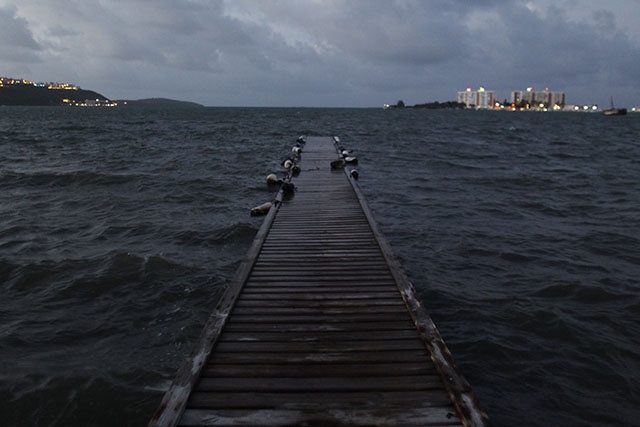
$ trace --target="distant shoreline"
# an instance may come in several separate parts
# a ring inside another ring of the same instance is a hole
[[[75,85],[67,83],[56,83],[34,82],[30,80],[6,77],[0,77],[0,106],[61,106],[84,107],[113,107],[120,106],[133,107],[138,106],[164,108],[200,108],[204,106],[194,102],[182,101],[165,98],[151,98],[135,100],[123,100],[113,101],[102,94],[92,90],[85,90]]]
[[[165,98],[145,98],[147,99],[131,100],[118,100],[116,101],[118,105],[126,108],[135,107],[145,107],[168,108],[204,108],[205,106],[198,103],[187,101],[183,101]]]

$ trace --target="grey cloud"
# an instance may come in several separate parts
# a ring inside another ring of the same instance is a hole
[[[326,54],[344,55],[375,63],[384,63],[422,65],[440,62],[459,48],[458,27],[446,17],[444,18],[429,8],[430,2],[392,2],[388,1],[346,2],[318,3],[311,6],[301,3],[290,4],[287,8],[267,2],[261,2],[260,10],[266,16],[265,21],[274,28],[293,28],[298,32],[308,34],[308,43],[320,45],[325,48]]]
[[[601,10],[594,12],[593,17],[597,29],[602,33],[609,33],[617,31],[614,15],[610,11]]]
[[[4,62],[12,61],[21,62],[38,62],[39,58],[38,54],[42,49],[41,45],[37,42],[29,29],[27,20],[16,16],[17,11],[15,7],[7,6],[9,7],[0,7],[0,55]]]
[[[52,20],[50,16],[57,3],[51,0],[24,0],[16,9],[1,9],[0,35],[4,38],[21,36],[33,45],[23,51],[61,64],[72,62],[82,81],[77,83],[125,98],[123,85],[113,85],[115,75],[139,83],[133,88],[150,96],[182,97],[193,92],[201,103],[220,105],[302,105],[305,99],[307,104],[373,106],[403,98],[407,103],[454,99],[456,90],[480,85],[497,90],[500,97],[508,97],[508,91],[532,85],[567,91],[571,99],[589,95],[588,85],[632,87],[636,84],[628,70],[638,69],[638,40],[629,36],[628,26],[620,25],[621,7],[632,8],[633,1],[614,8],[604,4],[597,7],[580,0],[379,0],[275,1],[253,0],[106,0],[98,3],[69,0],[65,11]],[[18,33],[7,36],[9,25]],[[48,79],[39,74],[33,79]],[[577,6],[591,5],[589,10]]]

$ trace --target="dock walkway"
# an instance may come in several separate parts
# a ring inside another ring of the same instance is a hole
[[[294,196],[277,204],[268,214],[236,276],[207,324],[194,351],[178,374],[149,426],[486,426],[487,421],[465,380],[457,373],[452,357],[434,325],[416,298],[412,287],[377,227],[357,185],[346,170],[332,170],[329,163],[339,158],[332,137],[309,137],[303,149],[299,176],[292,180],[297,189]]]

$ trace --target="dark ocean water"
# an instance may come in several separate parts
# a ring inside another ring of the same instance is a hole
[[[227,283],[245,255],[262,219],[249,216],[249,208],[272,199],[263,177],[275,171],[299,134],[337,136],[358,154],[361,187],[381,227],[494,426],[635,426],[640,419],[640,115],[607,118],[597,114],[353,109],[241,109],[207,108],[191,110],[20,108],[0,109],[0,426],[145,426]]]

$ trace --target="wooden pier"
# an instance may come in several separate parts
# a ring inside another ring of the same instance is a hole
[[[238,272],[206,325],[194,351],[180,370],[149,425],[155,426],[487,426],[486,416],[479,408],[470,387],[458,372],[446,345],[415,295],[414,290],[379,230],[348,168],[332,169],[330,163],[339,158],[334,137],[308,137],[298,164],[302,173],[291,180],[297,188],[294,195],[281,201],[280,197],[268,214]]]

